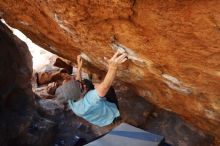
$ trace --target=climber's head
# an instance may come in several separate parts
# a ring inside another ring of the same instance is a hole
[[[62,103],[66,102],[71,99],[75,101],[79,100],[82,96],[83,92],[81,85],[82,84],[78,81],[74,80],[69,80],[71,81],[66,82],[62,85],[56,89],[56,91],[55,95],[57,96],[57,100]]]
[[[82,86],[85,93],[89,91],[89,90],[93,90],[94,88],[94,86],[92,82],[90,81],[92,80],[84,79],[82,82]]]
[[[72,100],[76,101],[80,99],[82,97],[90,90],[94,89],[93,83],[90,80],[86,79],[85,79],[81,82],[77,80],[72,80],[74,79],[66,81],[61,86],[56,89],[56,91],[55,95],[57,96],[57,100],[62,103],[69,101],[67,100]]]

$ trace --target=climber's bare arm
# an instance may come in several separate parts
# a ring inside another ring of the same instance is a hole
[[[83,62],[82,59],[80,55],[78,55],[77,58],[77,71],[76,80],[82,81],[81,73],[82,67]]]
[[[99,83],[93,83],[95,89],[99,87],[98,86],[101,84]]]
[[[127,54],[125,53],[119,55],[118,51],[117,54],[116,52],[112,58],[108,60],[108,71],[104,79],[96,88],[97,91],[99,96],[102,97],[104,97],[108,91],[112,84],[115,78],[118,65],[126,61],[127,59]]]

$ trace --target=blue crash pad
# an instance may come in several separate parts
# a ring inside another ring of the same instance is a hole
[[[121,124],[115,128],[110,132],[102,137],[86,145],[87,146],[157,146],[163,142],[164,141],[164,137],[159,135],[153,134],[149,132],[147,132],[143,130],[130,125],[126,123],[123,123]]]

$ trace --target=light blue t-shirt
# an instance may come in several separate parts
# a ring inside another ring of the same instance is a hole
[[[70,107],[75,114],[83,118],[93,124],[99,126],[105,126],[111,124],[115,118],[120,116],[119,110],[118,110],[116,105],[113,103],[109,102],[104,98],[99,97],[96,90],[94,89],[95,90],[90,90],[83,98],[76,102],[72,101],[74,100],[69,100],[68,102]]]

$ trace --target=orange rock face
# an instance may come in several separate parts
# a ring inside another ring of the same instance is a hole
[[[184,0],[180,1],[174,0],[99,0],[62,0],[58,1],[52,0],[41,0],[37,1],[31,0],[26,1],[22,0],[13,1],[7,0],[0,0],[0,15],[7,23],[23,32],[36,43],[48,50],[70,60],[75,61],[76,55],[81,53],[84,59],[87,60],[87,68],[97,73],[106,71],[107,67],[102,56],[111,57],[116,50],[125,51],[128,53],[129,60],[119,69],[117,78],[131,85],[142,96],[146,99],[159,106],[177,113],[196,126],[209,132],[216,137],[220,137],[220,30],[220,0]]]

